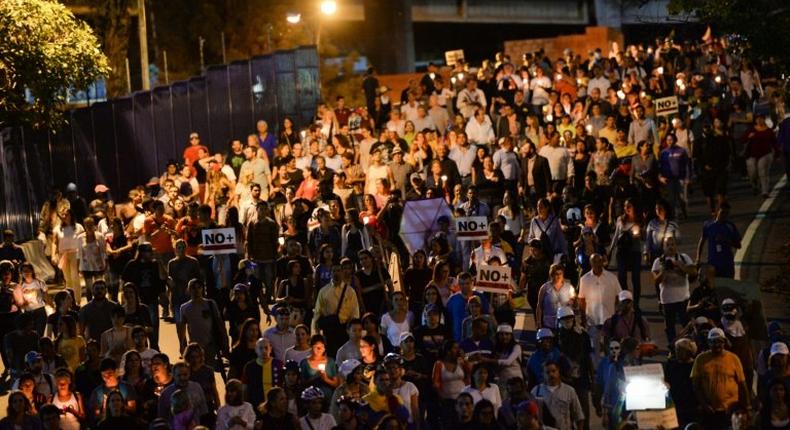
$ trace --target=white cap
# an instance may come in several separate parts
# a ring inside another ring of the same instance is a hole
[[[708,333],[707,340],[709,341],[719,339],[726,339],[726,337],[724,331],[720,328],[716,327],[711,329]]]
[[[341,374],[344,378],[348,378],[348,376],[362,363],[356,359],[348,359],[342,362],[338,369]]]
[[[497,327],[497,333],[513,333],[513,327],[508,324],[502,324]]]
[[[564,307],[560,307],[557,311],[557,319],[561,319],[574,316],[575,314],[572,308],[568,306],[562,306]]]
[[[730,305],[736,305],[736,302],[731,298],[727,298],[722,301],[721,306]]]
[[[554,338],[554,334],[550,329],[546,328],[542,328],[537,331],[536,338],[537,342],[546,338]]]
[[[787,345],[783,342],[775,342],[771,345],[769,357],[769,360],[775,355],[779,354],[784,355],[790,355],[790,351]]]
[[[633,294],[628,290],[621,290],[618,294],[618,301],[631,300],[633,300]]]
[[[66,190],[68,192],[76,192],[77,190],[77,185],[74,183],[69,183],[68,185],[67,183]]]

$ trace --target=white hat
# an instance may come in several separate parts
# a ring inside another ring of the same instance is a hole
[[[785,355],[790,355],[790,351],[787,345],[783,342],[775,342],[771,345],[769,357],[769,361],[773,356],[778,354]]]
[[[361,362],[356,359],[348,359],[342,362],[338,369],[340,373],[344,378],[348,378],[348,377],[355,369],[361,365]]]
[[[572,308],[568,306],[562,306],[564,307],[560,307],[557,311],[557,319],[563,319],[563,318],[575,316],[575,314]]]
[[[726,337],[724,331],[720,328],[716,327],[711,329],[708,333],[707,340],[709,341],[719,339],[726,340]]]
[[[497,333],[513,333],[513,327],[508,324],[502,324],[497,327]]]
[[[618,301],[623,302],[621,301],[629,300],[633,300],[633,294],[628,290],[621,290],[618,294]]]
[[[726,298],[721,302],[721,306],[732,305],[736,305],[736,301],[731,298]]]
[[[77,190],[77,185],[74,183],[68,183],[66,187],[66,191],[69,192],[76,192]]]
[[[399,335],[399,345],[403,343],[405,340],[411,338],[412,340],[416,340],[415,339],[414,335],[410,332],[406,331],[408,332],[404,332]]]
[[[542,328],[537,331],[536,338],[537,341],[540,341],[546,338],[554,338],[554,334],[550,329],[546,328]]]

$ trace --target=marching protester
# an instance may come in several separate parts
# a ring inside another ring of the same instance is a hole
[[[788,427],[787,379],[787,347],[773,326],[770,344],[755,350],[749,309],[720,286],[736,275],[735,255],[743,238],[731,219],[727,192],[733,168],[743,166],[755,193],[769,197],[773,158],[790,143],[783,88],[757,77],[774,69],[746,61],[748,55],[728,48],[725,39],[682,43],[660,38],[650,44],[602,47],[586,56],[568,49],[561,58],[550,58],[543,49],[527,53],[517,62],[502,53],[476,69],[463,61],[444,69],[434,64],[394,102],[371,68],[363,83],[366,108],[355,109],[351,93],[321,104],[309,124],[285,117],[279,129],[262,119],[227,143],[209,142],[214,157],[193,131],[181,162],[168,161],[154,180],[128,191],[129,201],[111,205],[108,187],[95,183],[98,199],[88,207],[71,182],[65,197],[55,190],[42,209],[37,233],[56,273],[55,286],[40,278],[40,265],[14,245],[14,231],[4,231],[0,254],[0,330],[5,382],[16,385],[0,428],[37,428],[39,421],[58,422],[63,429],[149,428],[290,429],[586,429],[633,428],[625,405],[627,367],[641,365],[655,349],[649,322],[664,322],[668,351],[664,375],[679,423],[709,430],[729,429],[733,417],[770,428]],[[203,239],[205,229],[232,228],[234,240],[221,254]],[[484,226],[472,238],[455,229],[455,217],[476,217]],[[699,184],[705,197],[704,223],[690,215],[690,196]],[[657,115],[653,100],[677,96],[680,108],[669,116]],[[661,308],[648,309],[642,276],[653,279]],[[485,272],[507,279],[492,287],[481,281]],[[694,260],[678,248],[696,243]],[[178,344],[166,344],[171,322]],[[754,370],[759,370],[756,394],[751,391]],[[778,138],[772,126],[782,120]]]

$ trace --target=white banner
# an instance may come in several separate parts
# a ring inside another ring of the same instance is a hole
[[[237,252],[236,243],[236,233],[234,228],[221,228],[217,229],[205,229],[201,231],[202,241],[203,245],[201,251],[203,255],[232,254]]]
[[[461,241],[482,240],[487,238],[488,234],[488,221],[486,217],[482,216],[475,216],[471,217],[462,217],[456,218],[456,225],[457,239]]]
[[[511,291],[513,284],[513,280],[511,274],[511,270],[509,266],[499,266],[481,265],[477,267],[477,277],[475,281],[475,291],[492,292],[502,294],[506,294]]]
[[[461,48],[460,50],[456,50],[446,51],[445,54],[446,64],[449,66],[453,66],[460,60],[464,60],[464,52]]]

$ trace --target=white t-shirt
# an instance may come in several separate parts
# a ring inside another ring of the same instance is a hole
[[[244,402],[238,406],[224,405],[217,410],[216,430],[251,430],[254,428],[255,418],[255,412],[250,403]],[[245,422],[246,426],[234,425],[233,427],[229,426],[229,421],[236,417],[240,417]]]
[[[409,417],[408,422],[413,424],[414,420],[412,415],[411,402],[411,398],[414,394],[419,396],[419,391],[417,387],[412,382],[404,381],[400,387],[393,389],[393,393],[399,396],[408,410],[409,412]]]
[[[659,284],[660,292],[660,304],[666,304],[677,303],[689,299],[690,295],[688,278],[686,274],[681,274],[674,270],[665,272],[665,279]],[[673,263],[677,262],[679,257],[685,266],[694,263],[689,256],[683,253],[678,253],[677,257],[660,257],[655,259],[652,268],[652,272],[657,273],[661,270],[664,261],[670,261]]]
[[[583,275],[580,280],[579,299],[584,298],[586,302],[585,310],[588,324],[596,326],[601,325],[616,312],[615,305],[617,296],[621,289],[618,279],[614,274],[604,269],[599,277],[591,271]]]
[[[309,418],[309,414],[299,419],[299,423],[302,430],[330,430],[337,425],[335,420],[332,415],[327,413],[323,413],[320,418],[316,420]],[[308,426],[307,420],[311,423]]]
[[[408,311],[405,320],[399,323],[394,321],[391,317],[389,313],[384,314],[381,319],[381,327],[392,345],[400,345],[399,338],[401,333],[410,331],[411,322],[413,321],[414,317],[411,311]]]
[[[471,386],[466,386],[463,391],[470,394],[473,399],[473,403],[476,404],[483,399],[489,400],[494,406],[495,416],[497,416],[499,409],[502,405],[502,401],[499,388],[496,384],[490,383],[488,387],[481,391]]]

